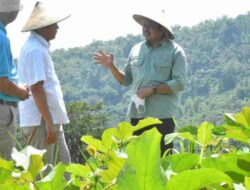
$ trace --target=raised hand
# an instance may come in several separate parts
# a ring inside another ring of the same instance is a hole
[[[113,65],[113,54],[105,54],[102,50],[98,50],[98,53],[94,53],[93,56],[93,61],[98,64],[100,64],[108,68],[111,68]]]

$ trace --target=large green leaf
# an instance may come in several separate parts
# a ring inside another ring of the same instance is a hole
[[[224,116],[224,120],[228,125],[237,126],[241,126],[241,124],[237,123],[237,121],[235,119],[234,115],[231,113],[225,113]]]
[[[226,125],[225,124],[223,125],[217,126],[212,129],[212,133],[217,136],[225,136],[226,134],[226,128],[225,127]]]
[[[119,139],[116,138],[117,129],[115,128],[109,128],[105,130],[102,135],[102,141],[105,147],[107,147],[109,149],[117,148],[118,145],[116,144],[119,143]]]
[[[40,189],[47,190],[63,190],[67,183],[64,177],[65,169],[65,165],[64,165],[61,163],[60,163],[55,167],[54,167],[52,171],[44,178],[36,183],[36,184]]]
[[[12,153],[12,157],[15,162],[16,162],[16,166],[23,167],[26,172],[30,166],[30,159],[31,155],[39,155],[39,161],[41,156],[43,156],[46,151],[47,150],[39,150],[31,146],[26,146],[24,149],[19,152],[14,148]],[[41,164],[40,162],[39,164]],[[36,162],[37,164],[37,161]]]
[[[160,124],[163,122],[159,120],[160,119],[154,118],[149,117],[144,119],[143,119],[139,121],[137,125],[133,128],[133,131],[136,131],[146,127],[158,124]]]
[[[34,181],[35,179],[36,181],[36,177],[39,172],[41,172],[42,169],[44,165],[43,161],[43,157],[40,155],[31,155],[30,158],[30,162],[28,170],[28,171],[32,176]]]
[[[14,167],[14,162],[12,161],[8,161],[0,157],[0,168],[5,168],[3,169],[10,170],[11,171]]]
[[[165,186],[166,182],[166,177],[163,171],[160,160],[160,146],[161,134],[154,128],[145,132],[140,136],[134,140],[127,146],[126,151],[128,155],[128,159],[125,166],[120,173],[117,180],[118,189],[122,190],[126,189],[133,190],[153,190],[151,189],[163,190]]]
[[[100,140],[88,135],[83,136],[81,137],[81,141],[85,142],[85,143],[94,147],[99,151],[102,152],[107,153],[108,151],[108,150],[104,145],[101,140]]]
[[[0,168],[0,183],[4,183],[5,180],[11,177],[11,171],[4,168]]]
[[[187,132],[189,132],[193,135],[197,135],[197,127],[193,126],[184,126],[186,127],[182,127],[178,129],[178,132],[182,133]]]
[[[0,183],[3,183],[7,178],[11,177],[11,173],[14,168],[14,163],[13,161],[9,161],[5,160],[0,157]]]
[[[189,132],[182,132],[184,133],[179,133],[178,136],[179,137],[182,139],[191,141],[192,142],[196,141],[195,140],[195,139],[194,135]]]
[[[235,126],[231,126],[227,125],[226,128],[226,133],[225,137],[234,139],[241,142],[248,144],[250,144],[250,129],[246,129]]]
[[[239,123],[241,124],[246,128],[250,129],[250,107],[244,107],[240,113],[235,114],[235,120]]]
[[[207,187],[218,187],[222,184],[225,183],[229,185],[232,188],[233,185],[232,180],[229,176],[218,170],[213,168],[205,168],[207,169],[191,170],[187,170],[180,173],[175,176],[172,177],[168,182],[166,188],[166,190],[198,190],[202,188],[211,189]]]
[[[180,133],[169,133],[171,134],[167,134],[164,138],[164,140],[165,144],[169,144],[170,143],[177,137],[178,137],[178,134]]]
[[[195,140],[195,139],[194,135],[189,132],[185,132],[181,133],[173,133],[167,134],[164,138],[164,140],[165,144],[169,144],[170,143],[177,137],[178,137],[184,140],[188,140],[192,142],[196,141]]]
[[[90,168],[88,167],[90,166],[86,166],[79,164],[69,164],[71,165],[66,166],[66,171],[77,176],[81,177],[88,178],[89,174],[92,172]]]
[[[185,170],[192,169],[197,163],[198,165],[199,159],[199,155],[194,154],[190,153],[183,153],[179,154],[174,154],[166,157],[162,159],[162,164],[165,170],[168,169],[165,167],[170,167],[173,171],[178,173],[183,171]]]
[[[17,184],[0,184],[0,189],[3,190],[30,190],[29,184],[15,185]]]
[[[214,126],[213,125],[213,124],[207,122],[203,122],[199,127],[198,130],[197,139],[199,143],[200,144],[204,147],[208,145],[212,140],[212,131],[211,131]]]
[[[243,166],[242,165],[242,160],[246,161],[244,162],[249,162],[250,160],[250,154],[241,154],[243,155],[237,154],[224,154],[226,155],[221,155],[217,157],[205,158],[202,163],[202,168],[215,168],[223,172],[228,174],[233,180],[239,182],[243,182],[244,180],[244,176],[248,176],[249,175],[247,171],[240,167],[245,167]],[[247,167],[249,166],[244,166]]]
[[[109,152],[109,159],[107,163],[108,169],[101,172],[100,174],[102,178],[102,181],[107,182],[109,182],[117,178],[119,173],[124,165],[125,163],[125,159],[117,156],[114,152]]]
[[[240,157],[237,161],[237,163],[239,167],[240,168],[248,172],[250,177],[250,161],[244,160],[246,159],[240,159]]]
[[[248,190],[250,189],[250,177],[245,177],[245,185],[247,189]]]
[[[124,139],[124,138],[132,136],[133,130],[131,129],[133,129],[131,124],[127,122],[120,122],[118,125],[116,134],[115,135],[116,138],[120,140]]]
[[[118,143],[125,142],[127,142],[128,139],[131,138],[131,137],[133,133],[133,129],[130,123],[126,122],[120,122],[117,128],[110,128],[105,130],[102,135],[102,141],[105,146],[109,149],[112,149],[117,147],[118,145]]]

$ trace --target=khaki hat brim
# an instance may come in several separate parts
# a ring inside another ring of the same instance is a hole
[[[32,31],[52,25],[62,21],[70,17],[70,14],[65,12],[59,12],[52,9],[54,7],[49,7],[47,3],[47,5],[43,3],[38,1],[35,6],[29,18],[25,24],[21,31],[24,32]]]
[[[148,17],[143,15],[135,14],[134,13],[133,18],[134,20],[142,26],[143,26],[146,21],[151,20],[159,24],[165,28],[169,33],[171,35],[170,38],[170,39],[174,39],[174,35],[172,30],[170,26],[167,24],[163,22],[159,19]]]
[[[21,31],[22,32],[27,32],[39,29],[45,27],[58,23],[64,20],[65,20],[71,16],[69,15],[68,15],[63,18],[55,18],[53,21],[52,18],[50,22],[42,23],[38,24],[40,25],[35,24],[31,24],[35,21],[32,20],[29,20],[26,24]]]

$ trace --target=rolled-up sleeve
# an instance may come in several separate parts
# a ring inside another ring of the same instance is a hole
[[[171,79],[168,82],[167,80],[167,84],[171,89],[173,93],[177,93],[183,90],[185,86],[186,82],[187,72],[187,63],[185,54],[182,48],[178,48],[176,52],[173,60],[172,75]]]

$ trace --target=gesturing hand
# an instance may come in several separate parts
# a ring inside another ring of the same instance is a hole
[[[98,53],[94,53],[93,56],[93,61],[98,64],[104,65],[105,67],[110,68],[113,64],[113,54],[105,54],[102,50],[98,50]]]

